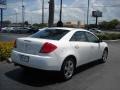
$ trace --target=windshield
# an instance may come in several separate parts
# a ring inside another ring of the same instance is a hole
[[[54,29],[47,29],[40,31],[32,35],[31,37],[36,38],[48,39],[53,40],[59,40],[70,31],[68,30]]]

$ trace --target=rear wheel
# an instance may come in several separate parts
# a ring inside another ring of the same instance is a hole
[[[107,60],[108,55],[108,51],[105,49],[102,56],[102,60],[101,58],[102,63],[105,63]]]
[[[61,72],[64,79],[64,80],[68,80],[71,79],[74,73],[75,67],[75,63],[73,58],[67,58],[64,62],[62,66]]]

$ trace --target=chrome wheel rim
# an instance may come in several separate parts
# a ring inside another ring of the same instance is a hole
[[[74,70],[74,65],[73,61],[69,60],[67,61],[66,61],[64,69],[64,74],[66,78],[68,78],[72,77]]]

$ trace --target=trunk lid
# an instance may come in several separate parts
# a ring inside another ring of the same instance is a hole
[[[33,38],[28,37],[26,38],[18,38],[16,43],[17,45],[17,46],[16,50],[19,52],[30,54],[37,55],[41,53],[39,53],[41,49],[44,44],[44,43],[48,42],[52,43],[51,42],[53,43],[55,41],[51,40],[47,40],[43,39]]]

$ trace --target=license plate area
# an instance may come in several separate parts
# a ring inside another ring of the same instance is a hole
[[[29,56],[21,55],[20,56],[20,61],[25,62],[29,62]]]

